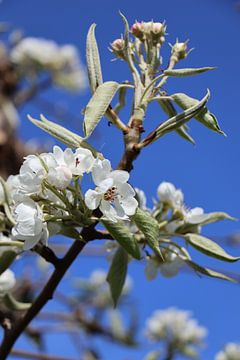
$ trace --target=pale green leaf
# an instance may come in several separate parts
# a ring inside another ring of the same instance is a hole
[[[223,220],[236,220],[225,212],[213,212],[211,213],[193,216],[190,218],[188,222],[189,224],[204,225],[211,223],[212,223]]]
[[[185,240],[191,245],[198,250],[203,253],[211,257],[213,257],[223,261],[232,262],[234,262],[240,260],[240,257],[234,257],[230,255],[221,247],[218,244],[211,240],[207,238],[197,234],[189,234],[191,233],[184,235]]]
[[[171,101],[167,99],[159,99],[158,102],[163,111],[167,114],[170,118],[177,115],[177,112],[173,105]],[[176,129],[176,133],[184,139],[190,142],[194,145],[195,145],[195,141],[194,140],[188,133],[186,124],[183,125]]]
[[[210,113],[206,107],[204,107],[201,111],[194,116],[197,120],[210,129],[221,134],[225,135],[223,131],[220,128],[217,120],[214,114]],[[200,101],[187,95],[183,93],[177,93],[171,96],[171,97],[176,103],[178,105],[183,109],[185,110],[190,108],[195,105]]]
[[[88,74],[90,86],[92,93],[94,93],[98,86],[102,84],[103,82],[102,75],[101,66],[98,48],[97,43],[95,37],[95,30],[96,24],[92,24],[89,29],[87,37],[86,54],[87,64]]]
[[[166,70],[164,71],[164,75],[169,76],[175,77],[179,77],[190,76],[199,74],[203,73],[207,71],[213,70],[217,69],[214,67],[204,67],[200,68],[192,68],[178,69]]]
[[[117,304],[123,288],[126,278],[128,266],[128,255],[126,251],[121,247],[119,247],[114,256],[107,277],[107,281],[109,284],[114,307],[116,307]]]
[[[216,278],[233,282],[236,282],[236,280],[224,274],[219,272],[202,266],[188,259],[184,259],[185,263],[188,265],[198,273],[202,274],[206,276]]]
[[[95,156],[96,154],[96,150],[91,147],[83,138],[60,125],[48,120],[42,115],[39,116],[41,120],[35,119],[28,115],[28,119],[35,125],[52,136],[60,141],[67,146],[74,148],[84,147],[92,151]]]
[[[138,208],[135,214],[132,218],[140,231],[144,234],[146,241],[148,244],[154,251],[158,256],[162,257],[161,252],[159,246],[159,225],[156,219],[153,218],[148,212]]]
[[[124,248],[126,252],[134,258],[140,260],[141,256],[138,244],[132,233],[130,231],[124,224],[124,223],[120,221],[115,223],[110,221],[105,220],[101,220],[102,223],[115,240]]]
[[[118,89],[119,85],[117,82],[110,81],[104,83],[98,87],[87,105],[85,110],[84,117],[84,130],[87,139],[91,135],[93,131],[101,119],[104,115],[110,104],[114,96]]]

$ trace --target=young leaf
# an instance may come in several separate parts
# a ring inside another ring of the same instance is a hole
[[[213,212],[211,213],[199,215],[192,215],[189,221],[188,222],[189,224],[204,225],[211,223],[212,223],[223,220],[236,220],[225,212]]]
[[[236,282],[236,280],[224,274],[208,268],[203,267],[188,259],[185,259],[184,262],[197,272],[206,276],[212,277],[233,282]]]
[[[213,67],[204,67],[200,68],[192,68],[178,69],[166,70],[164,71],[164,75],[169,76],[175,77],[179,77],[190,76],[200,74],[207,71],[211,70],[215,70],[217,68]]]
[[[59,125],[46,119],[43,115],[40,115],[40,120],[35,119],[28,115],[28,119],[34,124],[41,129],[60,141],[67,146],[74,148],[84,147],[92,151],[95,156],[97,151],[93,149],[83,138]]]
[[[184,237],[188,243],[201,252],[211,257],[213,257],[223,261],[232,262],[234,262],[240,260],[240,257],[234,257],[230,255],[222,248],[216,243],[213,241],[207,238],[197,234],[193,234],[189,233],[189,234],[184,235]]]
[[[98,86],[102,84],[103,82],[101,68],[99,53],[97,43],[95,37],[95,30],[96,24],[92,24],[89,29],[87,37],[86,55],[87,63],[88,74],[89,82],[92,93],[94,93]]]
[[[101,119],[104,115],[120,85],[116,82],[110,81],[104,83],[98,87],[87,105],[85,110],[84,119],[84,128],[86,139],[90,136],[97,125]]]
[[[105,220],[101,220],[102,223],[115,240],[124,248],[126,252],[134,258],[138,260],[140,260],[141,256],[138,244],[133,235],[125,225],[120,221],[116,223],[109,221]]]
[[[148,212],[138,208],[135,214],[132,218],[135,223],[139,229],[145,236],[145,238],[148,244],[154,251],[158,256],[162,257],[162,255],[159,246],[159,227],[158,223]]]
[[[182,126],[188,121],[194,117],[203,109],[207,102],[210,96],[210,93],[208,89],[207,93],[203,99],[199,102],[181,113],[174,116],[167,120],[161,124],[143,140],[138,145],[139,148],[145,147],[158,139],[164,135],[172,131],[177,129]]]
[[[113,299],[114,307],[116,307],[124,285],[127,273],[128,263],[128,255],[126,251],[121,247],[119,247],[115,254],[107,276],[107,282],[109,283],[112,299]]]
[[[170,117],[168,118],[170,118],[177,115],[177,112],[173,105],[171,101],[167,99],[159,99],[158,102],[163,111]],[[195,142],[193,138],[188,134],[187,129],[188,129],[186,124],[184,124],[184,125],[176,129],[176,133],[183,138],[188,141],[195,145]]]
[[[214,114],[210,113],[206,107],[204,107],[201,111],[194,116],[197,120],[210,129],[221,134],[225,135],[223,131],[220,128],[217,120]],[[176,103],[178,105],[183,109],[185,110],[189,108],[190,108],[198,103],[198,99],[192,98],[187,95],[183,93],[177,93],[171,96],[171,97]]]

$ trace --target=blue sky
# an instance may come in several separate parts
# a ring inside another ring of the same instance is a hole
[[[184,191],[187,206],[201,206],[207,211],[223,210],[239,219],[240,197],[239,187],[240,121],[239,115],[240,93],[239,87],[240,71],[240,13],[235,10],[234,1],[226,0],[162,0],[147,2],[141,1],[117,1],[37,0],[4,0],[0,5],[1,20],[10,22],[16,27],[23,29],[28,36],[51,38],[62,44],[72,42],[79,48],[84,63],[85,39],[88,28],[92,22],[97,23],[97,33],[103,69],[104,79],[121,81],[131,78],[124,63],[119,61],[112,61],[112,56],[107,48],[110,42],[119,36],[123,31],[121,20],[118,14],[119,9],[128,17],[130,24],[136,19],[161,21],[166,20],[168,27],[168,37],[163,54],[169,54],[168,42],[174,42],[177,36],[181,40],[190,39],[190,47],[196,48],[180,66],[184,67],[217,66],[217,70],[194,78],[170,79],[167,89],[171,92],[185,92],[190,95],[201,98],[205,94],[207,87],[211,89],[210,109],[217,116],[222,128],[228,134],[227,138],[211,132],[194,121],[190,122],[191,132],[197,143],[195,147],[173,134],[168,135],[145,150],[135,164],[131,179],[134,185],[145,190],[149,200],[149,206],[159,183],[164,180],[173,182]],[[203,359],[208,360],[213,359],[213,354],[227,341],[239,341],[239,329],[240,313],[239,309],[240,287],[218,281],[203,279],[185,273],[172,280],[160,278],[149,284],[144,277],[142,265],[131,266],[131,274],[134,279],[134,296],[138,301],[142,325],[144,320],[154,309],[172,306],[192,310],[201,323],[209,328],[208,345],[203,352]],[[122,147],[117,131],[103,121],[98,130],[98,136],[92,141],[115,165],[119,159]],[[52,90],[44,93],[43,97],[68,106],[69,111],[81,118],[80,114],[90,96],[88,91],[80,95],[68,95],[61,91]],[[40,110],[33,105],[28,105],[21,110],[22,125],[20,130],[22,138],[27,139],[33,137],[43,139],[43,134],[26,121],[27,112],[37,117]],[[140,359],[147,348],[132,352],[101,343],[99,346],[104,354],[111,352],[111,359]],[[206,227],[205,234],[221,236],[238,231],[240,227],[238,222],[226,222]],[[84,277],[95,267],[106,267],[106,261],[84,258],[79,275]],[[146,116],[146,128],[151,129],[165,118],[154,106]],[[66,343],[57,342],[53,337],[49,348],[56,353],[63,353]],[[232,266],[214,262],[217,269],[225,268],[239,272],[239,265]],[[76,130],[81,130],[80,124],[71,120],[67,126]],[[240,249],[231,249],[232,252],[240,253]],[[127,111],[122,114],[127,116]],[[70,354],[73,350],[69,347]]]

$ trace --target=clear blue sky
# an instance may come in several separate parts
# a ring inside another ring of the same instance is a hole
[[[79,49],[84,60],[85,37],[90,23],[97,23],[97,33],[103,68],[104,79],[123,81],[130,77],[123,62],[111,62],[112,56],[107,48],[110,42],[119,36],[122,31],[122,25],[118,12],[119,8],[128,18],[131,24],[135,19],[161,21],[166,20],[168,27],[168,41],[173,43],[177,36],[181,40],[190,39],[190,46],[195,48],[187,60],[180,65],[188,67],[217,66],[218,70],[193,78],[170,80],[168,88],[170,92],[185,92],[193,96],[202,97],[209,86],[212,95],[208,106],[217,116],[222,128],[227,134],[228,138],[212,133],[197,123],[191,123],[191,134],[198,144],[195,148],[172,133],[144,151],[140,159],[136,162],[132,177],[133,184],[145,190],[151,203],[151,199],[155,194],[157,185],[163,180],[172,181],[184,191],[187,205],[192,206],[202,206],[206,211],[223,210],[239,218],[240,198],[239,186],[240,122],[239,114],[240,98],[239,82],[240,76],[240,13],[236,11],[233,0],[196,0],[120,1],[34,0],[3,0],[0,6],[1,20],[8,21],[26,31],[26,35],[51,38],[60,43],[73,42]],[[185,273],[170,281],[159,277],[156,281],[148,283],[144,277],[142,265],[131,266],[131,274],[135,280],[134,295],[138,302],[142,322],[155,309],[174,305],[180,308],[192,310],[201,323],[209,328],[208,346],[203,352],[203,360],[212,360],[215,352],[227,341],[239,341],[240,304],[240,286],[217,281],[202,279]],[[115,165],[117,163],[122,146],[117,137],[117,132],[103,121],[99,128],[98,137],[93,141]],[[71,112],[78,115],[90,97],[88,92],[81,96],[67,96],[62,92],[50,91],[44,95],[52,101],[56,100],[68,104]],[[106,359],[140,359],[146,351],[146,347],[137,351],[121,350],[115,346],[110,347],[103,343],[99,345]],[[23,138],[39,137],[40,132],[28,123],[25,114],[30,113],[37,116],[40,111],[33,106],[26,106],[21,113],[22,124],[21,133]],[[205,234],[222,236],[236,231],[240,228],[239,223],[224,222],[207,228]],[[78,275],[85,276],[96,267],[106,267],[105,260],[84,259]],[[150,128],[165,118],[154,108],[148,112],[146,128]],[[54,337],[50,347],[56,353],[62,354],[68,343],[56,342]],[[217,269],[223,267],[240,272],[239,264],[227,266],[214,262]],[[82,128],[76,124],[70,123],[68,127]],[[74,353],[69,346],[69,355]],[[165,54],[169,51],[166,44]]]

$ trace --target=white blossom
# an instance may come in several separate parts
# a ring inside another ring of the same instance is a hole
[[[164,277],[169,278],[173,277],[177,275],[184,264],[184,261],[178,256],[179,252],[179,249],[175,248],[176,247],[170,245],[168,250],[165,251],[164,256],[164,262],[161,263],[159,268],[160,272]]]
[[[67,45],[59,46],[54,41],[38,38],[29,37],[21,40],[12,50],[10,54],[11,59],[15,64],[20,65],[20,70],[25,69],[26,71],[33,70],[37,72],[40,70],[46,70],[52,72],[53,79],[56,84],[70,89],[77,90],[84,88],[86,84],[86,79],[85,72],[79,58],[77,50],[73,45]]]
[[[140,189],[135,187],[134,189],[136,193],[137,196],[137,200],[140,208],[144,210],[148,209],[147,208],[147,201],[146,196],[143,190]]]
[[[6,269],[0,276],[0,297],[4,296],[6,294],[10,291],[11,291],[14,286],[15,286],[16,282],[15,276],[13,272],[10,269]]]
[[[88,208],[92,210],[96,209],[98,206],[105,217],[114,222],[118,220],[118,219],[127,220],[129,216],[134,215],[138,204],[137,200],[135,198],[135,191],[127,182],[129,178],[129,173],[126,171],[118,170],[112,171],[109,160],[97,160],[93,167],[92,172],[93,181],[97,187],[93,190],[89,189],[85,195],[85,202]]]
[[[183,204],[184,196],[181,190],[180,189],[176,189],[174,185],[172,183],[168,182],[163,182],[158,186],[157,193],[162,203],[165,203],[169,206],[175,209],[176,208],[180,208]]]
[[[154,257],[153,258],[149,258],[147,259],[147,263],[145,269],[145,274],[148,280],[152,280],[156,278],[157,276],[158,271],[160,272],[163,277],[169,278],[173,277],[177,275],[184,264],[183,260],[178,256],[179,252],[179,249],[178,249],[173,246],[169,246],[169,248],[165,250],[163,254],[164,258],[164,262],[161,258],[161,261],[160,261]]]
[[[207,332],[205,328],[201,326],[199,326],[196,320],[191,318],[192,314],[187,311],[182,311],[174,308],[170,308],[165,310],[156,310],[152,315],[146,322],[146,336],[150,339],[154,341],[158,341],[162,340],[170,342],[174,342],[178,344],[179,348],[189,345],[200,344],[205,336]]]
[[[68,148],[63,151],[60,147],[56,146],[54,146],[53,150],[53,154],[54,158],[59,166],[62,167],[66,167],[71,171],[72,175],[76,175],[81,176],[85,173],[89,173],[92,169],[95,162],[95,159],[90,150],[84,148],[80,148],[76,149],[75,153],[69,148]]]
[[[224,350],[221,351],[216,355],[215,360],[239,360],[240,358],[240,344],[236,343],[229,343],[225,346]]]
[[[14,212],[16,223],[12,230],[12,233],[15,239],[24,240],[24,245],[23,249],[28,250],[32,248],[40,241],[44,244],[48,243],[47,242],[48,234],[47,225],[43,221],[43,214],[40,208],[34,201],[29,198],[25,200],[17,206]]]

